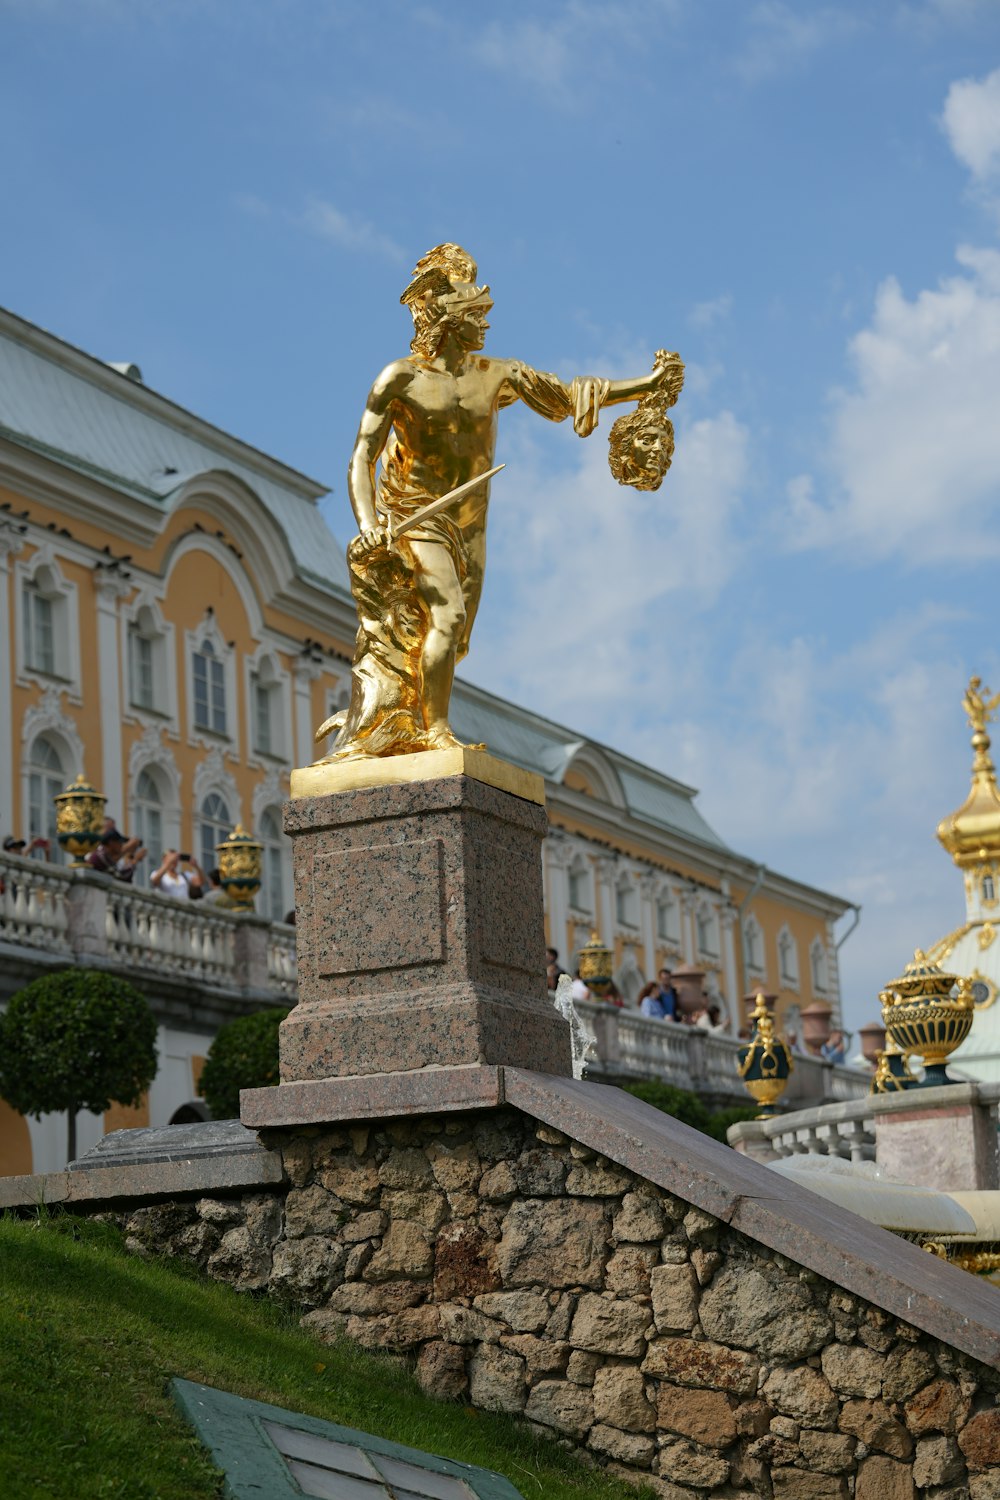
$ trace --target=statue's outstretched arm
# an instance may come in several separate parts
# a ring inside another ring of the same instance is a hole
[[[369,394],[359,428],[348,471],[348,493],[361,536],[378,528],[375,500],[375,468],[389,437],[393,419],[393,407],[399,379],[395,366],[390,366],[377,380]]]
[[[657,354],[652,372],[635,378],[610,381],[594,377],[576,377],[569,385],[553,374],[538,371],[520,362],[511,362],[507,383],[513,399],[521,398],[531,409],[552,420],[560,421],[573,414],[575,431],[581,436],[588,436],[597,425],[598,413],[603,406],[635,400],[665,390],[669,392],[668,404],[673,404],[683,384],[684,367],[678,355],[661,350]]]

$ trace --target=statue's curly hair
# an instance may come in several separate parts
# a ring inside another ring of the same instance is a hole
[[[478,271],[477,262],[460,246],[450,241],[433,248],[418,260],[410,282],[400,298],[401,303],[409,307],[414,323],[414,336],[410,344],[412,352],[433,356],[441,345],[454,316],[454,309],[449,307],[449,299],[453,298],[457,284],[474,285]],[[486,288],[476,289],[485,294]]]

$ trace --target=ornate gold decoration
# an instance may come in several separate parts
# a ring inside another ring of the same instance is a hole
[[[775,1112],[775,1104],[786,1086],[794,1065],[791,1052],[785,1041],[775,1035],[773,1019],[765,994],[758,993],[751,1021],[753,1029],[750,1043],[739,1052],[737,1066],[738,1072],[747,1090],[762,1109],[758,1118],[767,1118]]]
[[[957,928],[926,950],[927,957],[931,962],[940,964],[946,961],[962,938],[974,928],[975,923],[967,922]]]
[[[677,397],[684,378],[679,357],[661,352],[651,374],[620,382],[580,376],[569,383],[519,362],[482,356],[491,301],[488,287],[476,285],[477,263],[460,246],[446,242],[420,258],[400,301],[411,310],[414,328],[410,354],[384,368],[369,393],[349,468],[348,489],[359,531],[347,550],[351,586],[359,617],[349,706],[320,725],[316,739],[338,732],[327,762],[461,747],[447,717],[456,663],[466,655],[481,593],[485,560],[485,527],[499,411],[519,399],[550,421],[571,417],[580,437],[593,432],[602,406],[649,398],[657,402],[656,420]],[[655,442],[637,468],[652,475]],[[428,508],[450,496],[450,502],[435,514]]]
[[[983,923],[978,935],[977,941],[980,951],[984,951],[990,947],[994,940],[996,935],[996,929],[991,921],[987,921]]]
[[[1000,694],[984,697],[980,691],[981,679],[974,675],[962,701],[973,733],[971,742],[974,752],[971,791],[960,809],[939,823],[936,835],[959,867],[966,871],[1000,859],[1000,798],[994,765],[989,753],[991,742],[985,728],[1000,703]]]
[[[946,1058],[967,1038],[973,1022],[973,995],[970,981],[944,972],[918,948],[912,961],[907,964],[901,977],[893,981],[880,994],[884,1021],[892,1040],[901,1051],[921,1055],[925,1065],[925,1076],[920,1086],[934,1086],[950,1082],[945,1067]]]
[[[241,824],[237,824],[229,838],[215,846],[222,886],[234,910],[251,912],[254,908],[254,899],[261,883],[263,845],[246,832]]]
[[[668,409],[675,404],[683,386],[684,367],[677,354],[660,349],[655,356],[653,368],[667,371],[667,379],[661,392],[642,397],[635,411],[618,418],[613,424],[609,437],[609,467],[614,478],[620,483],[645,491],[657,491],[671,464],[675,446],[673,425],[667,416]]]
[[[61,847],[73,856],[70,864],[74,867],[86,866],[86,856],[94,850],[99,843],[104,822],[105,796],[94,788],[81,773],[62,793],[55,796],[57,839]]]
[[[996,1250],[957,1250],[951,1246],[951,1253],[947,1256],[953,1265],[972,1274],[989,1276],[1000,1270],[1000,1253]]]
[[[878,1049],[875,1055],[876,1068],[870,1089],[870,1094],[904,1091],[915,1085],[918,1081],[909,1069],[907,1056],[890,1042],[884,1049]]]
[[[972,992],[974,1007],[977,1013],[990,1008],[996,999],[997,987],[990,979],[979,971],[975,970],[967,978]]]
[[[613,980],[613,951],[601,942],[596,930],[592,930],[590,940],[579,952],[579,972],[581,980],[585,983],[590,991],[602,998],[608,993]]]

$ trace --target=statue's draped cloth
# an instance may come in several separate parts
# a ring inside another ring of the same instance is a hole
[[[470,558],[470,542],[481,536],[486,524],[487,497],[474,490],[451,507],[418,524],[389,546],[367,555],[360,564],[348,553],[351,587],[358,611],[359,625],[352,668],[352,690],[349,708],[321,726],[320,735],[340,729],[329,759],[399,754],[428,748],[418,665],[430,621],[414,583],[415,558],[410,543],[442,547],[447,551],[464,596],[479,590],[482,581],[481,548],[475,565]],[[572,416],[578,433],[592,430],[608,383],[587,379],[565,384],[557,376],[514,363],[509,382],[500,390],[500,408],[522,399],[538,414],[556,422]],[[383,453],[376,489],[376,505],[382,516],[396,526],[436,498],[410,481],[408,456],[394,434]],[[468,630],[456,650],[458,660],[468,652]]]

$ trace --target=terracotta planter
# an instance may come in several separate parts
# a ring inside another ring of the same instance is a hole
[[[822,1045],[830,1038],[832,1008],[827,1002],[816,1001],[801,1012],[802,1039],[809,1052],[815,1056],[820,1056]]]
[[[866,1061],[873,1066],[877,1066],[879,1053],[885,1049],[886,1043],[886,1027],[875,1022],[871,1022],[859,1028],[858,1034],[861,1040],[861,1051]]]
[[[672,982],[677,992],[679,1012],[684,1016],[691,1016],[705,1008],[707,998],[704,993],[703,984],[706,972],[692,965],[685,964],[674,968],[672,972]]]

